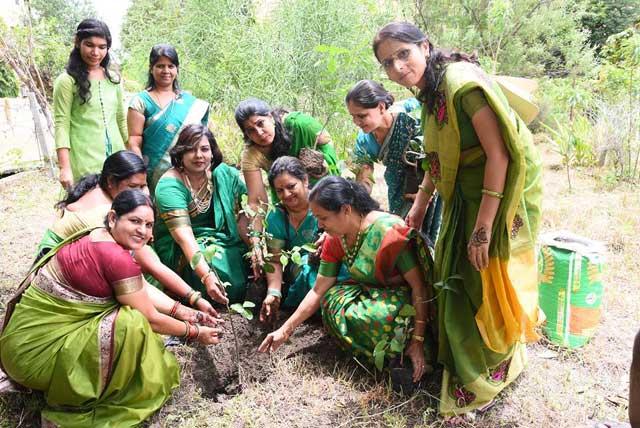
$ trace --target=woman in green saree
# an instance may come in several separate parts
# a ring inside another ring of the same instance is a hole
[[[246,252],[247,226],[246,216],[238,214],[242,195],[246,195],[246,188],[240,179],[238,170],[225,164],[213,134],[203,125],[188,125],[182,131],[175,146],[171,150],[171,160],[173,167],[166,172],[158,182],[155,195],[159,213],[159,220],[154,231],[154,248],[161,261],[175,271],[191,286],[203,292],[212,299],[221,303],[242,301],[245,295],[246,283],[246,263],[243,257]],[[211,258],[210,265],[203,256],[192,269],[191,263],[196,253],[208,253],[212,245],[217,254]]]
[[[412,334],[403,351],[410,359],[413,366],[413,381],[417,382],[427,370],[425,355],[425,336],[428,321],[432,318],[431,288],[426,282],[426,266],[429,254],[425,243],[397,216],[379,211],[379,205],[369,195],[363,186],[340,177],[326,177],[316,184],[309,197],[311,208],[319,224],[329,235],[323,242],[320,269],[314,286],[307,294],[294,314],[278,329],[267,336],[259,348],[260,352],[274,351],[284,343],[298,326],[320,308],[324,323],[330,334],[337,338],[340,346],[366,361],[373,362],[373,351],[378,343],[399,326],[398,317],[404,304],[411,304],[415,309]],[[342,263],[346,266],[352,279],[338,283],[337,276]]]
[[[179,67],[179,60],[177,52],[172,46],[164,44],[158,44],[151,49],[149,60],[149,68],[147,88],[133,97],[130,103],[127,118],[129,137],[128,148],[144,158],[148,163],[148,185],[153,196],[156,184],[162,175],[171,167],[169,151],[175,144],[182,129],[189,124],[208,124],[209,104],[180,89],[177,78]]]
[[[438,358],[445,368],[440,400],[440,412],[445,415],[461,414],[490,405],[498,393],[518,376],[526,363],[525,342],[538,339],[534,329],[537,319],[537,266],[535,256],[535,240],[539,226],[541,195],[541,162],[525,123],[511,107],[499,86],[478,67],[476,58],[468,55],[436,49],[414,24],[396,21],[380,29],[373,42],[374,53],[390,79],[408,88],[417,87],[419,100],[423,103],[422,120],[426,157],[423,166],[427,172],[416,202],[408,216],[423,216],[427,200],[435,187],[444,202],[443,220],[435,251],[435,282],[446,285],[438,293],[439,345]]]
[[[371,192],[374,182],[374,162],[382,162],[385,167],[384,177],[388,192],[389,211],[404,218],[408,226],[418,229],[429,238],[431,248],[435,243],[441,220],[442,203],[436,193],[431,199],[424,220],[421,224],[412,224],[413,217],[407,215],[415,202],[417,192],[422,190],[416,184],[421,180],[418,171],[419,166],[409,163],[407,154],[411,149],[410,142],[422,137],[421,121],[414,116],[421,105],[414,97],[394,104],[394,96],[379,83],[369,80],[361,80],[349,91],[345,99],[346,104],[355,124],[362,129],[358,134],[353,152],[353,160],[359,169],[356,178]]]
[[[5,371],[12,380],[26,387],[44,392],[47,406],[42,412],[43,427],[56,426],[68,428],[93,426],[110,427],[135,427],[162,406],[179,382],[179,368],[174,356],[166,350],[162,340],[156,333],[178,335],[207,344],[219,343],[217,328],[180,321],[157,312],[147,294],[139,266],[132,259],[129,251],[141,248],[151,237],[154,215],[153,205],[149,197],[137,190],[126,190],[116,197],[105,221],[105,227],[74,235],[45,255],[33,268],[8,306],[3,330],[0,336],[0,360]]]

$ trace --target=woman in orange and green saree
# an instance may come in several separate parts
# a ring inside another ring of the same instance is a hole
[[[320,309],[324,323],[329,333],[337,339],[340,346],[365,362],[374,363],[374,351],[379,342],[393,337],[403,317],[400,312],[406,303],[415,307],[415,317],[411,315],[412,333],[396,352],[402,352],[407,355],[413,365],[413,381],[417,382],[429,369],[425,352],[429,350],[425,337],[427,324],[435,312],[431,304],[431,286],[427,282],[429,253],[425,242],[397,216],[379,210],[379,204],[371,198],[363,185],[338,177],[328,176],[319,181],[309,195],[310,207],[320,226],[329,235],[323,242],[320,268],[313,288],[309,291],[292,316],[278,329],[267,336],[258,349],[262,352],[275,350],[290,337],[296,327]],[[347,269],[351,278],[338,280],[338,275],[343,264]]]
[[[47,406],[42,412],[42,426],[47,427],[135,427],[161,407],[179,383],[179,368],[174,356],[165,349],[163,341],[156,333],[178,335],[207,344],[218,343],[219,330],[212,326],[192,324],[157,312],[147,292],[140,269],[129,252],[141,248],[150,238],[154,220],[154,209],[149,197],[137,190],[126,190],[116,197],[105,221],[105,227],[74,235],[47,253],[33,268],[16,295],[8,305],[4,328],[0,337],[0,360],[4,370],[11,379],[26,387],[44,392]]]
[[[521,373],[526,362],[525,342],[538,339],[534,331],[537,315],[537,269],[534,244],[540,220],[541,186],[540,181],[541,162],[525,123],[511,107],[499,86],[479,68],[474,57],[461,53],[453,53],[435,48],[414,24],[395,21],[380,29],[373,42],[374,53],[390,79],[406,87],[419,89],[418,100],[423,103],[422,124],[427,158],[423,166],[427,172],[418,196],[424,202],[436,188],[444,202],[443,220],[435,250],[435,282],[442,285],[438,295],[439,346],[437,359],[445,366],[439,411],[445,415],[461,414],[490,405],[498,393]],[[408,216],[424,215],[421,209],[412,209]]]

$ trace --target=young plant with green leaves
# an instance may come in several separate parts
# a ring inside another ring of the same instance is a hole
[[[235,312],[248,320],[253,320],[253,314],[250,309],[255,307],[255,303],[248,301],[241,303],[237,303],[230,305],[227,301],[226,306],[228,317],[228,321],[230,324],[234,342],[235,359],[239,385],[242,385],[241,372],[239,357],[239,344],[233,321],[232,312]],[[204,251],[197,251],[190,260],[190,267],[194,270],[197,265],[203,260],[209,265],[218,279],[220,278],[213,263],[214,259],[222,259],[222,253],[214,238],[204,238]],[[231,285],[229,282],[220,282],[223,288],[222,292],[226,294],[225,289]]]
[[[400,361],[400,365],[404,367],[404,350],[409,337],[413,329],[411,325],[411,320],[416,314],[415,308],[409,304],[404,304],[395,319],[398,325],[393,331],[393,335],[389,334],[385,335],[376,345],[373,352],[374,362],[375,366],[379,371],[383,370],[385,358],[389,360],[395,357],[399,354]]]

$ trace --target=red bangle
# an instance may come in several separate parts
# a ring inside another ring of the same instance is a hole
[[[169,313],[169,316],[175,318],[175,316],[180,305],[180,303],[179,301],[175,301]]]
[[[196,339],[199,335],[199,326],[196,324],[190,324],[189,327],[188,340],[192,340]]]
[[[184,339],[188,339],[190,330],[190,325],[188,321],[184,320],[183,321],[185,325],[185,334],[183,336]]]

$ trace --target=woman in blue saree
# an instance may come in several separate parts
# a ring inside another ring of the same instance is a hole
[[[169,151],[175,144],[182,128],[190,124],[208,124],[209,104],[180,89],[177,78],[179,65],[178,54],[172,46],[164,44],[157,44],[151,50],[149,61],[149,72],[147,88],[133,97],[130,103],[127,119],[129,135],[128,148],[142,157],[148,162],[147,171],[147,179],[151,194],[153,195],[157,181],[171,166]]]

